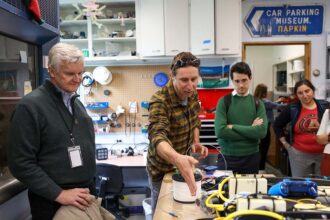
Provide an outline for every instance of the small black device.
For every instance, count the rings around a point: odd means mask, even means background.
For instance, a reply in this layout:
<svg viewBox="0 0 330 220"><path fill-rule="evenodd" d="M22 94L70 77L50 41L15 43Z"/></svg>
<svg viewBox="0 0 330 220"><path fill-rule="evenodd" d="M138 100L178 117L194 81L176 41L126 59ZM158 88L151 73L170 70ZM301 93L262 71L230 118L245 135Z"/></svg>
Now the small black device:
<svg viewBox="0 0 330 220"><path fill-rule="evenodd" d="M107 160L108 158L108 149L106 148L100 148L96 149L96 159L99 160Z"/></svg>

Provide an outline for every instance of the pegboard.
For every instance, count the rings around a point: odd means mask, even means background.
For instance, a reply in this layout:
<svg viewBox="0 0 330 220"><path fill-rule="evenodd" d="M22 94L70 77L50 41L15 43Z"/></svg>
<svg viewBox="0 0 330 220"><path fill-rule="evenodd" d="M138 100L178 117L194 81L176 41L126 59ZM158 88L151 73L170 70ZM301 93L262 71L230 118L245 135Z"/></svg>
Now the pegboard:
<svg viewBox="0 0 330 220"><path fill-rule="evenodd" d="M83 95L85 102L109 102L110 107L108 109L100 110L88 110L101 115L107 115L116 111L117 106L120 105L125 109L125 114L120 115L117 122L121 124L121 128L114 127L110 127L110 133L115 132L125 132L125 126L126 122L133 123L135 120L136 127L126 127L126 133L139 132L141 131L141 126L148 124L148 110L141 108L141 101L149 101L153 94L161 88L155 85L153 78L156 73L161 72L165 72L169 77L170 69L168 65L164 65L162 66L139 66L117 67L106 67L112 72L112 82L106 86L96 83L93 85L90 96ZM137 101L137 113L129 113L129 101ZM112 93L108 96L104 95L104 90L108 89ZM85 71L93 72L94 68L89 66ZM97 124L98 128L106 127L108 124Z"/></svg>

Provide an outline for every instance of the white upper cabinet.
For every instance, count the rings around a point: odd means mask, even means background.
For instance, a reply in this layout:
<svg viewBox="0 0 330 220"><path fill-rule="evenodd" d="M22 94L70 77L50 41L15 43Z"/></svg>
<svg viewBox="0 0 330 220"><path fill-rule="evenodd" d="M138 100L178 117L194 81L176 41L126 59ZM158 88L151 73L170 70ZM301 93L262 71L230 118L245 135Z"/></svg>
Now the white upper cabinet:
<svg viewBox="0 0 330 220"><path fill-rule="evenodd" d="M241 27L242 23L241 14L241 0L215 0L215 9L216 7L215 16L216 38L216 54L231 55L241 54Z"/></svg>
<svg viewBox="0 0 330 220"><path fill-rule="evenodd" d="M137 0L137 10L138 51L141 56L157 56L161 55L172 56L183 51L190 51L196 55L214 54L214 0ZM164 53L162 53L162 47L164 47Z"/></svg>
<svg viewBox="0 0 330 220"><path fill-rule="evenodd" d="M139 55L146 56L160 56L165 55L164 34L164 13L163 0L136 0L136 9L138 21L137 22L137 32L138 30L137 39L138 43L137 50Z"/></svg>
<svg viewBox="0 0 330 220"><path fill-rule="evenodd" d="M164 0L164 7L165 29L165 55L170 56L176 55L178 53L184 51L189 51L189 0Z"/></svg>
<svg viewBox="0 0 330 220"><path fill-rule="evenodd" d="M135 21L135 1L129 0L121 1L117 0L96 0L97 7L96 12L93 13L86 8L87 0L60 0L60 41L73 44L86 52L85 56L89 58L100 57L109 57L134 56L136 52ZM85 15L89 13L89 17Z"/></svg>
<svg viewBox="0 0 330 220"><path fill-rule="evenodd" d="M214 0L191 0L190 9L190 51L195 55L205 55L214 54L215 50L214 35Z"/></svg>

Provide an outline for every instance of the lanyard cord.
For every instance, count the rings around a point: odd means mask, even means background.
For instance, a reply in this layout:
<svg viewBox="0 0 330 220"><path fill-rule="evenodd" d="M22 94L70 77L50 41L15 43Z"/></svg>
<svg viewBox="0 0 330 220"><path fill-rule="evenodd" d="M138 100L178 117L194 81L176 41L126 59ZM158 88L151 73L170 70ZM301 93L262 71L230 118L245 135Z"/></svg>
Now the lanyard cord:
<svg viewBox="0 0 330 220"><path fill-rule="evenodd" d="M75 146L73 134L73 129L75 121L74 115L75 115L74 103L76 98L80 96L77 94L76 94L72 96L70 101L72 112L72 117L71 129L69 126L64 118L64 117L57 103L57 99L56 101L55 99L47 89L46 90L47 92L51 97L55 104L60 116L62 119L70 135L70 139L72 143L72 146ZM61 103L64 105L64 102ZM67 108L66 105L65 107Z"/></svg>
<svg viewBox="0 0 330 220"><path fill-rule="evenodd" d="M70 118L72 118L71 129L64 118L64 116L61 111L58 105L56 105L61 118L62 118L63 121L66 127L70 134L70 139L72 143L73 146L75 146L73 134L73 129L75 121L75 116L74 118L75 113L74 104L76 98L80 96L76 94L71 97L70 105L71 104L72 113L72 117Z"/></svg>

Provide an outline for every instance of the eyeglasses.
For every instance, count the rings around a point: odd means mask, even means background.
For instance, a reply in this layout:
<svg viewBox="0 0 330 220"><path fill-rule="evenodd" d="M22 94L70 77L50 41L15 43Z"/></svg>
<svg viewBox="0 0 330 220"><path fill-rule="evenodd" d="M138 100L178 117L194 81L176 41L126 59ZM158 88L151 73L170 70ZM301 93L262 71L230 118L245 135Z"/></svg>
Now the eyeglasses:
<svg viewBox="0 0 330 220"><path fill-rule="evenodd" d="M178 60L171 66L171 70L174 71L178 69L183 67L190 66L199 67L200 65L200 60L196 58L197 59L188 59L184 58L180 60Z"/></svg>
<svg viewBox="0 0 330 220"><path fill-rule="evenodd" d="M247 80L249 79L242 79L240 80L236 79L238 80L233 80L235 83L240 84L238 83L243 83L243 84L249 81Z"/></svg>

